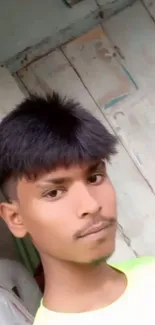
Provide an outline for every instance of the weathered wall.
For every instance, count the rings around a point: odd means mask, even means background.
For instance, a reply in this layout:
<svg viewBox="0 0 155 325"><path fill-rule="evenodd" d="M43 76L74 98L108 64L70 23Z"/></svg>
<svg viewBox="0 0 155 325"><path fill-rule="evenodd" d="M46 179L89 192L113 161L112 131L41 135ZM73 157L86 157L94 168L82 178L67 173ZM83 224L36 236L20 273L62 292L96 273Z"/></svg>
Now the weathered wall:
<svg viewBox="0 0 155 325"><path fill-rule="evenodd" d="M33 1L5 0L5 4L2 5L2 1L1 0L0 13L0 42L1 46L0 53L0 63L13 57L18 53L40 42L45 39L49 42L50 41L52 46L60 42L61 43L93 26L100 19L99 15L100 7L105 11L104 13L105 17L133 2L135 0L85 0L75 6L71 9L61 0L55 0ZM51 40L47 39L49 36Z"/></svg>

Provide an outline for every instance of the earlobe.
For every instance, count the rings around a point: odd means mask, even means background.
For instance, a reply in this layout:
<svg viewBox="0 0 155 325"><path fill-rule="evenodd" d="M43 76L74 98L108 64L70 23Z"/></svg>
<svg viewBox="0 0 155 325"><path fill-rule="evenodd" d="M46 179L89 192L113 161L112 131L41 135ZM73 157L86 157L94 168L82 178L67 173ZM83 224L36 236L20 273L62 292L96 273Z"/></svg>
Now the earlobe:
<svg viewBox="0 0 155 325"><path fill-rule="evenodd" d="M25 236L27 232L23 222L23 219L19 212L19 209L16 203L7 203L5 202L0 204L0 215L7 225L9 229L15 237L21 238Z"/></svg>

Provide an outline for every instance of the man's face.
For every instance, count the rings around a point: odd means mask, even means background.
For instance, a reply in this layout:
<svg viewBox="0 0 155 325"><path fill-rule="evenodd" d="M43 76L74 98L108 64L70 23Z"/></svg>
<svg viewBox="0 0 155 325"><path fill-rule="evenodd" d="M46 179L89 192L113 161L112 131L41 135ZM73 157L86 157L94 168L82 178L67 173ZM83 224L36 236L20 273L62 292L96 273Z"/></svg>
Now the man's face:
<svg viewBox="0 0 155 325"><path fill-rule="evenodd" d="M24 178L19 181L17 191L19 202L20 215L22 216L25 229L30 235L36 247L39 251L41 255L47 255L62 260L83 263L88 263L109 255L114 251L115 245L116 221L116 199L114 189L106 173L106 168L103 162L93 163L88 165L74 166L67 168L61 168L44 175L34 182L29 181Z"/></svg>

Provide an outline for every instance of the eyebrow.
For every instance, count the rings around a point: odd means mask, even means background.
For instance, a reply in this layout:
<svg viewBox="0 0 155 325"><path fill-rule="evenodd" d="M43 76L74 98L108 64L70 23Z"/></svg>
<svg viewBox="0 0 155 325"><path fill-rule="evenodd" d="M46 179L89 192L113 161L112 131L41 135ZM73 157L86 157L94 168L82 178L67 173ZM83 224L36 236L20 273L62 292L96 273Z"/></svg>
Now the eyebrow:
<svg viewBox="0 0 155 325"><path fill-rule="evenodd" d="M38 187L42 187L45 184L64 185L62 184L68 183L72 181L72 177L53 177L45 179L44 179L39 183L37 185ZM101 161L97 163L91 165L87 168L86 173L87 174L93 173L95 171L99 168L105 168L105 162L103 161Z"/></svg>
<svg viewBox="0 0 155 325"><path fill-rule="evenodd" d="M98 169L103 168L105 169L105 163L102 159L101 161L90 166L88 168L86 171L86 173L92 173Z"/></svg>
<svg viewBox="0 0 155 325"><path fill-rule="evenodd" d="M42 180L42 185L40 181L40 185L38 182L37 186L39 186L39 187L43 185L44 184L49 184L60 185L71 182L72 179L69 177L53 177L51 178Z"/></svg>

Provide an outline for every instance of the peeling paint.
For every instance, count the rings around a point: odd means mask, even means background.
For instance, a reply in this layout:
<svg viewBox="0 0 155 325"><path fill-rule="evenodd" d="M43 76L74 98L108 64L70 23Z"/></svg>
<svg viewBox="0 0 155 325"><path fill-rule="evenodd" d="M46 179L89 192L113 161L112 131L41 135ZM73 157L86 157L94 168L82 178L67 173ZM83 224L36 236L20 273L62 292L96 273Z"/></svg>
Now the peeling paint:
<svg viewBox="0 0 155 325"><path fill-rule="evenodd" d="M113 99L107 103L104 107L104 109L107 109L121 101L125 99L128 95L129 94L124 94L126 95L123 95Z"/></svg>

